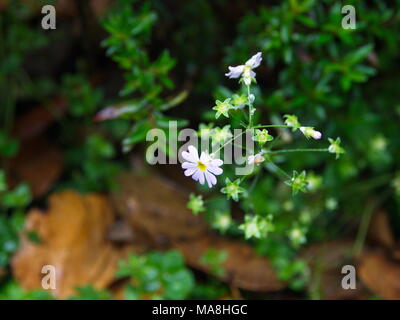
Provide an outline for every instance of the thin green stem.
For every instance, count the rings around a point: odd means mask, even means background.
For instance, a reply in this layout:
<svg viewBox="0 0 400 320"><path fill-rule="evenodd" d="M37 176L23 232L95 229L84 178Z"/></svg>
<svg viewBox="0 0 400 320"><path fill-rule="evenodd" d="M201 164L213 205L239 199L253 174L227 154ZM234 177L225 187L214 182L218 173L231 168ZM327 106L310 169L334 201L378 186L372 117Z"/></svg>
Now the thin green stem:
<svg viewBox="0 0 400 320"><path fill-rule="evenodd" d="M287 125L260 125L258 126L251 127L254 129L261 128L289 128L289 126Z"/></svg>
<svg viewBox="0 0 400 320"><path fill-rule="evenodd" d="M270 160L268 158L269 162L268 163L279 173L283 176L284 176L290 179L292 178L289 174L274 163Z"/></svg>
<svg viewBox="0 0 400 320"><path fill-rule="evenodd" d="M243 131L235 136L231 139L224 143L223 145L213 152L212 151L212 155L216 154L218 152L222 149L227 145L243 134L248 131L246 130Z"/></svg>
<svg viewBox="0 0 400 320"><path fill-rule="evenodd" d="M328 152L328 148L301 148L297 149L285 149L273 151L267 151L268 154L278 154L283 153L300 152Z"/></svg>
<svg viewBox="0 0 400 320"><path fill-rule="evenodd" d="M263 169L263 168L262 166L258 172L257 172L255 177L251 184L250 188L249 188L248 192L251 193L255 187L258 181L260 176L261 176L261 173Z"/></svg>
<svg viewBox="0 0 400 320"><path fill-rule="evenodd" d="M360 226L358 230L356 238L353 249L353 256L357 256L362 252L365 241L369 227L372 216L376 209L387 197L391 192L391 191L384 193L382 196L377 199L375 199L368 203L361 219Z"/></svg>
<svg viewBox="0 0 400 320"><path fill-rule="evenodd" d="M247 85L247 92L249 104L248 103L249 109L249 124L248 128L252 128L252 121L253 107L251 102L250 101L250 87L251 86Z"/></svg>

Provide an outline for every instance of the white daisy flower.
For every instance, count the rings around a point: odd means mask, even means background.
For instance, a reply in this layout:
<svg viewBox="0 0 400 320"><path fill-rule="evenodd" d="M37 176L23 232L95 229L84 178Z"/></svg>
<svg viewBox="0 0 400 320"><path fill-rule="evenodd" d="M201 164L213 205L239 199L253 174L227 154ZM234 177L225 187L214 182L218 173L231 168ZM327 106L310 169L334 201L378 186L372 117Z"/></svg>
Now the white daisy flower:
<svg viewBox="0 0 400 320"><path fill-rule="evenodd" d="M252 70L259 66L262 60L262 56L261 58L262 53L258 52L257 54L252 56L244 65L234 66L236 67L229 66L229 72L224 75L228 76L230 78L238 78L243 75L243 80L246 85L250 85L253 78L254 79L256 75L256 73Z"/></svg>
<svg viewBox="0 0 400 320"><path fill-rule="evenodd" d="M186 170L184 172L185 176L191 176L195 181L199 181L200 184L204 184L206 180L210 188L217 183L216 175L220 175L224 171L220 167L223 163L223 161L219 159L214 159L206 152L201 153L200 158L198 155L198 150L193 146L189 146L187 151L182 152L182 157L187 161L182 163L182 168Z"/></svg>

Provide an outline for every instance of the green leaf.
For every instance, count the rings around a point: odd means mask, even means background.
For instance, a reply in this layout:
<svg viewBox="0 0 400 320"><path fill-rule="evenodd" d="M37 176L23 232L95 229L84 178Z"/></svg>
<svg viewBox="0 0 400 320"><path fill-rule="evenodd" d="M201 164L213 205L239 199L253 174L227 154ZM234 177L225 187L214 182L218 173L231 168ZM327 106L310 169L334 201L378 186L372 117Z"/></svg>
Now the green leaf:
<svg viewBox="0 0 400 320"><path fill-rule="evenodd" d="M109 300L113 299L111 293L106 290L102 290L96 289L91 285L86 285L88 286L79 287L75 289L77 293L77 294L70 298L68 299L71 300Z"/></svg>
<svg viewBox="0 0 400 320"><path fill-rule="evenodd" d="M47 291L43 290L36 290L26 291L19 286L15 281L10 281L4 285L1 289L0 294L0 300L50 300L54 299L52 295Z"/></svg>
<svg viewBox="0 0 400 320"><path fill-rule="evenodd" d="M375 46L372 44L367 44L348 54L345 58L345 63L348 65L354 65L360 62L365 58L366 58L373 48Z"/></svg>
<svg viewBox="0 0 400 320"><path fill-rule="evenodd" d="M5 175L4 171L0 171L0 192L3 192L7 190L7 184Z"/></svg>
<svg viewBox="0 0 400 320"><path fill-rule="evenodd" d="M170 109L180 104L187 98L188 94L189 93L185 90L184 90L174 97L165 103L158 107L159 110L165 111Z"/></svg>
<svg viewBox="0 0 400 320"><path fill-rule="evenodd" d="M123 147L125 152L128 151L133 148L136 144L145 140L147 133L151 128L151 126L147 119L136 122L135 124L128 135L123 141Z"/></svg>
<svg viewBox="0 0 400 320"><path fill-rule="evenodd" d="M2 195L2 204L7 208L21 208L27 205L31 200L30 188L29 187L26 183L22 183L12 190Z"/></svg>
<svg viewBox="0 0 400 320"><path fill-rule="evenodd" d="M18 151L19 146L18 141L9 137L2 131L0 131L0 154L6 157L11 157L15 156Z"/></svg>
<svg viewBox="0 0 400 320"><path fill-rule="evenodd" d="M159 127L163 129L168 129L171 121L175 121L177 126L177 128L181 128L187 126L189 122L185 119L179 119L163 115L159 115L156 120L156 125Z"/></svg>

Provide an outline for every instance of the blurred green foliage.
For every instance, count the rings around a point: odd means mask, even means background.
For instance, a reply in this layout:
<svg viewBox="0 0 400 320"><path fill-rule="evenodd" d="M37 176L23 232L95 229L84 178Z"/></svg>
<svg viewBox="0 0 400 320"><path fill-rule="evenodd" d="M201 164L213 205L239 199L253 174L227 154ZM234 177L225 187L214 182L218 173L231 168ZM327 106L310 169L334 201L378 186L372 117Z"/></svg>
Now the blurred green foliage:
<svg viewBox="0 0 400 320"><path fill-rule="evenodd" d="M201 263L209 268L210 268L211 273L216 276L222 276L226 273L222 265L225 261L227 258L227 252L225 251L218 251L214 249L210 248L212 249L208 249L200 259L200 263Z"/></svg>
<svg viewBox="0 0 400 320"><path fill-rule="evenodd" d="M102 95L102 91L94 89L88 80L84 75L80 74L68 74L63 77L62 92L63 96L67 99L69 106L70 106L69 111L72 116L79 118L85 118L90 119L98 109L101 104L103 99Z"/></svg>
<svg viewBox="0 0 400 320"><path fill-rule="evenodd" d="M89 285L85 286L76 288L77 295L70 298L68 299L73 300L112 300L112 296L111 293L106 290L101 290L95 289L92 285Z"/></svg>
<svg viewBox="0 0 400 320"><path fill-rule="evenodd" d="M31 197L29 187L24 183L18 185L13 189L9 191L5 179L5 175L3 171L0 171L0 267L4 267L8 265L9 259L13 253L17 250L19 243L19 233L23 227L25 218L24 211L26 207L31 201Z"/></svg>
<svg viewBox="0 0 400 320"><path fill-rule="evenodd" d="M10 281L0 288L0 300L50 300L54 299L50 293L44 290L34 290L26 291L21 288L15 281Z"/></svg>
<svg viewBox="0 0 400 320"><path fill-rule="evenodd" d="M21 183L10 189L8 185L5 171L1 169L0 172L0 268L8 265L10 257L17 250L19 243L19 233L22 229L25 218L24 211L31 201L31 196L29 186L25 183ZM18 143L14 140L6 137L5 133L0 130L0 160L4 161L6 159L14 156L18 148Z"/></svg>
<svg viewBox="0 0 400 320"><path fill-rule="evenodd" d="M269 256L282 279L288 281L294 290L301 290L309 282L309 270L304 261L298 260L297 254L303 244L355 234L371 203L386 210L396 231L400 233L400 188L399 149L400 92L398 88L399 71L400 1L347 1L356 8L357 27L354 31L341 29L341 2L333 0L295 0L263 2L255 1L210 1L196 0L175 5L169 0L120 0L115 2L101 23L108 36L101 42L108 56L124 71L125 81L118 97L106 97L102 89L89 82L89 75L79 72L62 74L59 89L68 102L68 115L59 123L60 140L65 147L67 168L63 181L54 188L70 187L83 191L108 191L113 188L115 176L125 164L117 146L122 139L123 151L129 151L145 139L149 128L160 128L167 133L169 119L179 119L178 127L200 124L201 131L217 127L218 136L224 135L224 128L238 128L244 120L236 112L231 120L222 116L215 120L210 94L221 101L236 93L234 106L239 105L244 92L243 87L234 93L234 86L224 75L228 65L237 65L259 51L263 52L263 63L257 71L257 84L254 88L257 115L255 121L280 124L283 114L295 114L303 122L318 128L326 139L341 136L341 145L347 150L336 162L332 155L304 153L298 156L287 154L271 154L271 159L289 172L296 170L294 181L297 190L308 191L294 195L285 184L285 178L270 163L260 166L249 179L240 183L240 194L231 190L231 197L241 196L238 204L210 193L201 204L193 194L191 207L205 215L212 226L225 235L242 238L244 229L232 213L236 210L255 213L252 233L273 227L266 237L249 237L249 242L261 254ZM49 37L29 21L32 13L21 1L13 1L13 6L0 15L0 62L1 116L4 129L0 130L0 151L2 160L16 154L19 144L10 134L17 102L26 99L34 99L41 102L53 92L56 85L54 79L31 78L24 65L29 59L29 53L49 43ZM220 297L227 291L219 282L194 285L193 277L178 253L153 253L143 256L135 256L120 266L120 276L133 278L126 290L126 297L133 299L145 297L155 298ZM5 266L18 245L17 233L23 224L23 211L30 201L28 189L24 183L8 191L4 172L0 172L0 266ZM268 132L281 138L267 143L277 149L293 142L298 149L317 142L304 141L285 128ZM41 293L25 293L12 281L1 289L1 296L18 298L41 297ZM86 287L79 290L79 298L109 298L108 294ZM108 105L107 112L100 115L110 123L93 125L93 115ZM225 187L225 177L235 182L233 170L224 168L224 176L219 178L219 189ZM218 266L222 259L210 252L203 262ZM204 121L216 121L206 126ZM364 241L361 234L358 245ZM185 105L175 108L185 100Z"/></svg>
<svg viewBox="0 0 400 320"><path fill-rule="evenodd" d="M310 241L337 237L358 227L359 220L370 204L368 199L377 198L379 207L385 204L386 209L394 214L390 218L399 223L398 209L393 201L393 189L390 185L398 168L399 150L398 128L400 96L395 84L399 76L398 60L400 23L399 2L395 1L390 5L382 1L349 1L356 9L357 27L354 31L341 28L341 3L336 1L302 1L292 0L264 6L245 14L238 25L238 34L232 46L226 49L228 63L233 64L244 60L259 50L264 52L265 62L264 67L257 78L259 89L255 105L262 110L273 123L283 113L293 113L322 131L325 138L340 136L347 152L336 162L332 161L323 167L328 158L324 155L304 154L294 157L287 155L273 156L283 168L313 169L322 179L317 188L309 194L292 197L272 176L260 179L244 204L244 208L253 209L261 214L274 214L275 236L259 241L256 245L273 259L283 278L287 280L291 273L307 274L306 270L301 270L303 264L296 262L287 268L279 261L292 260L300 243L305 243L305 237ZM284 237L289 240L287 253L277 248L284 247ZM224 98L224 88L218 88L216 98ZM293 139L287 131L283 130L279 133L286 137L288 142ZM305 141L296 140L297 148L305 147ZM304 188L304 183L300 183L298 188Z"/></svg>
<svg viewBox="0 0 400 320"><path fill-rule="evenodd" d="M183 299L188 298L192 291L194 286L194 279L191 271L186 268L184 262L182 255L177 251L169 251L164 253L158 252L153 252L143 255L131 255L127 261L121 261L117 275L120 277L127 277L131 278L131 282L125 286L125 298L134 300L139 299Z"/></svg>
<svg viewBox="0 0 400 320"><path fill-rule="evenodd" d="M26 71L24 64L27 56L33 50L44 47L48 43L47 38L40 29L35 29L30 26L29 19L32 13L31 7L27 6L20 0L14 0L9 8L0 13L0 93L2 97L0 112L1 123L7 131L11 128L14 116L14 110L18 99L38 98L42 98L52 92L54 86L49 79L42 77L33 80ZM44 3L51 4L52 0L49 1L39 0L37 4Z"/></svg>
<svg viewBox="0 0 400 320"><path fill-rule="evenodd" d="M66 156L69 167L70 165L71 179L61 186L64 188L71 188L79 190L83 192L92 192L96 191L100 192L114 189L116 186L115 176L121 171L124 166L119 163L112 160L116 154L115 147L107 140L101 136L96 134L92 134L87 137L83 144L74 148L69 149Z"/></svg>
<svg viewBox="0 0 400 320"><path fill-rule="evenodd" d="M58 188L71 188L76 189L82 192L103 192L115 188L115 177L124 167L123 163L114 161L117 155L117 149L112 142L116 137L120 137L120 128L113 126L99 125L100 129L93 128L93 118L103 103L104 98L101 89L92 85L84 74L80 73L65 75L62 80L61 90L69 106L69 113L67 118L62 119L61 134L64 143L70 147L66 151L66 157L67 169L69 176L66 182L61 184ZM127 128L122 126L123 131Z"/></svg>
<svg viewBox="0 0 400 320"><path fill-rule="evenodd" d="M137 120L123 141L124 151L129 151L136 144L145 140L148 129L159 127L167 133L169 117L164 116L162 112L174 107L185 99L187 93L183 91L172 97L165 98L164 89L173 89L174 84L168 75L176 62L170 56L166 49L153 61L145 48L150 43L152 27L157 20L157 14L151 7L151 3L138 4L136 0L122 1L116 1L114 10L107 15L103 22L103 26L110 36L101 43L107 48L107 54L124 70L128 70L125 74L125 83L123 88L120 92L121 96L132 96L131 100L121 103L119 108L123 108L122 117ZM179 125L183 126L188 123L182 119Z"/></svg>

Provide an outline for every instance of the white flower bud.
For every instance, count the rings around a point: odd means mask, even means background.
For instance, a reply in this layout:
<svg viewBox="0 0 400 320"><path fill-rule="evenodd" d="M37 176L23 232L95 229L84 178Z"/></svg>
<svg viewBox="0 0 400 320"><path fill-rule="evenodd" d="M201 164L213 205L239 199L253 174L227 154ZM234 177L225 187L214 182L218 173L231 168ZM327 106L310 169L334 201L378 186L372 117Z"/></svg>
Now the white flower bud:
<svg viewBox="0 0 400 320"><path fill-rule="evenodd" d="M312 137L313 139L317 140L321 139L322 135L322 133L313 129L312 127L300 127L301 132L308 138Z"/></svg>
<svg viewBox="0 0 400 320"><path fill-rule="evenodd" d="M254 94L250 94L248 97L249 102L252 103L255 101L255 97Z"/></svg>

